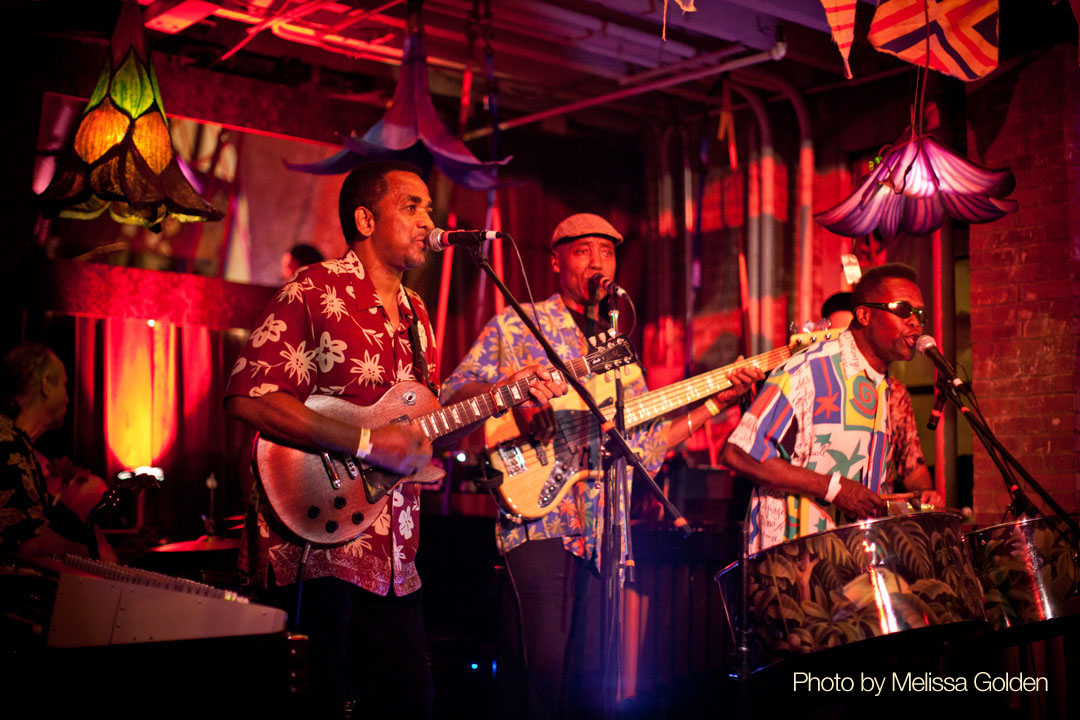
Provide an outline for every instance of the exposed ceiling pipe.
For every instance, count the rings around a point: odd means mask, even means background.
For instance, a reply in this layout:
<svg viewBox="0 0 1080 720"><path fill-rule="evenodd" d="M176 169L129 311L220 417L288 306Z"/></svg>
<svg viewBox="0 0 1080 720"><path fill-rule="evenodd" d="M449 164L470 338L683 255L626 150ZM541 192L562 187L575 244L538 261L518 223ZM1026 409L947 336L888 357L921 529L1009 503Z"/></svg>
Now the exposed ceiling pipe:
<svg viewBox="0 0 1080 720"><path fill-rule="evenodd" d="M653 78L678 72L723 60L747 49L738 43L727 48L677 62L672 63L633 75L629 75L619 79L620 86L635 85Z"/></svg>
<svg viewBox="0 0 1080 720"><path fill-rule="evenodd" d="M759 330L751 336L752 345L751 352L755 355L774 345L775 341L773 330L775 326L774 300L776 268L775 251L775 158L770 125L764 102L757 94L744 86L731 82L731 88L743 96L755 114L760 132L760 229L758 237L758 246L755 251L752 237L748 239L748 271L751 289L751 303L757 302L757 318L755 323L755 313L751 310L751 327ZM755 284L758 290L758 297L754 297ZM750 197L753 188L747 190ZM756 258L757 269L753 267Z"/></svg>
<svg viewBox="0 0 1080 720"><path fill-rule="evenodd" d="M753 67L734 74L739 81L772 90L778 90L791 102L797 118L800 137L798 173L797 203L799 262L797 285L795 319L799 325L817 318L819 314L812 304L813 299L812 274L814 263L811 216L812 211L815 164L815 158L810 117L805 101L795 86L785 79Z"/></svg>
<svg viewBox="0 0 1080 720"><path fill-rule="evenodd" d="M772 60L780 60L786 53L786 43L781 41L768 50L705 68L651 82L646 84L620 90L514 119L499 124L498 129L502 131L519 127L591 107L616 101L661 89ZM489 126L466 133L464 140L470 140L489 135L493 130Z"/></svg>

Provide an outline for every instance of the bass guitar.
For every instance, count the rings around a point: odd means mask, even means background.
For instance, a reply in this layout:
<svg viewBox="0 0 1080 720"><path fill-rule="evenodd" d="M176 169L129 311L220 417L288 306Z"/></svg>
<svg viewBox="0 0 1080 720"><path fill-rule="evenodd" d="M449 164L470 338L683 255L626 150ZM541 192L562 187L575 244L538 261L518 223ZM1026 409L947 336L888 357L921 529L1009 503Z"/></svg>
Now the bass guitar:
<svg viewBox="0 0 1080 720"><path fill-rule="evenodd" d="M256 434L253 450L253 462L263 494L282 523L299 538L316 545L338 545L359 537L381 513L394 487L403 482L430 483L439 481L446 472L433 463L408 476L400 476L345 453L314 452ZM442 408L435 397L421 382L407 381L395 384L374 405L363 407L336 396L312 395L304 402L307 407L323 415L362 427L375 428L398 422L413 422L431 441L527 400L534 377L496 387L497 399L486 393ZM578 379L633 363L633 350L624 336L598 338L590 355L568 362L569 369Z"/></svg>
<svg viewBox="0 0 1080 720"><path fill-rule="evenodd" d="M551 401L558 425L555 439L546 443L537 443L517 425L513 415L489 419L485 424L485 449L491 465L504 476L495 494L496 503L508 514L527 520L537 519L552 511L574 483L584 480L595 480L601 476L600 468L592 465L600 444L600 428L574 392ZM837 330L792 335L787 345L626 400L624 410L625 425L628 430L681 407L731 387L727 374L739 368L756 366L766 373L815 342L835 337ZM592 389L609 420L614 415L613 389L603 393L607 386ZM623 370L640 374L637 365Z"/></svg>

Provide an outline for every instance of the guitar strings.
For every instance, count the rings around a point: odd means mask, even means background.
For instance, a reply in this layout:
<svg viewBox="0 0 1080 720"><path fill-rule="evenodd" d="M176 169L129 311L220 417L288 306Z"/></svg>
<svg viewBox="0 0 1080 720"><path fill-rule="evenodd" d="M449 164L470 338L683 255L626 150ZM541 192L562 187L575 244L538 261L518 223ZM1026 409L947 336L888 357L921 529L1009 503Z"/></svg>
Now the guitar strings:
<svg viewBox="0 0 1080 720"><path fill-rule="evenodd" d="M706 377L714 377L718 374L724 376L729 372L754 366L761 362L777 365L791 355L788 347L780 347L756 357L739 361L692 378L687 379L631 399L627 403L626 415L630 415L644 408L640 406L659 404L658 399L662 397L665 404L671 399L686 395L690 389L694 389L707 384ZM560 423L558 432L567 444L579 443L590 438L598 425L590 412L564 423ZM689 403L677 403L659 416L672 411ZM727 387L732 387L725 376L720 382L728 383ZM647 419L634 424L643 424Z"/></svg>

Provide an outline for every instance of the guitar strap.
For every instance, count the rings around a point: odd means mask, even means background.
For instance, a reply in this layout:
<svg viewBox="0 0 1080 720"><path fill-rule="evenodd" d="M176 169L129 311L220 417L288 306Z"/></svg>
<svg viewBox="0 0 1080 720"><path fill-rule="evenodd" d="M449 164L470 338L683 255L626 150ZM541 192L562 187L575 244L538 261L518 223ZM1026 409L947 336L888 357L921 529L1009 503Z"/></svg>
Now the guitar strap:
<svg viewBox="0 0 1080 720"><path fill-rule="evenodd" d="M413 360L414 378L417 367L420 371L422 382L426 385L435 397L439 397L439 391L431 381L426 360L423 353L418 331L419 317L412 303L407 290L404 290L404 295L412 316L411 320L407 328Z"/></svg>

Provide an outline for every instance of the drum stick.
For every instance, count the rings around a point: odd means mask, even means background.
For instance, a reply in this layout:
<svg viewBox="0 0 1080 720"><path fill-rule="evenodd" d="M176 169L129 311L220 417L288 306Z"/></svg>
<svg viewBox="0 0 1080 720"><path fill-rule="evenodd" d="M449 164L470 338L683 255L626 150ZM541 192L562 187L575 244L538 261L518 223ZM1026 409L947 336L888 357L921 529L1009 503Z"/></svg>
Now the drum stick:
<svg viewBox="0 0 1080 720"><path fill-rule="evenodd" d="M880 497L887 502L892 501L908 501L916 499L922 494L919 492L907 492L903 493L890 493L882 494ZM947 507L938 507L926 505L924 508L953 513L958 514L965 518L969 518L974 514L970 507L957 508Z"/></svg>

